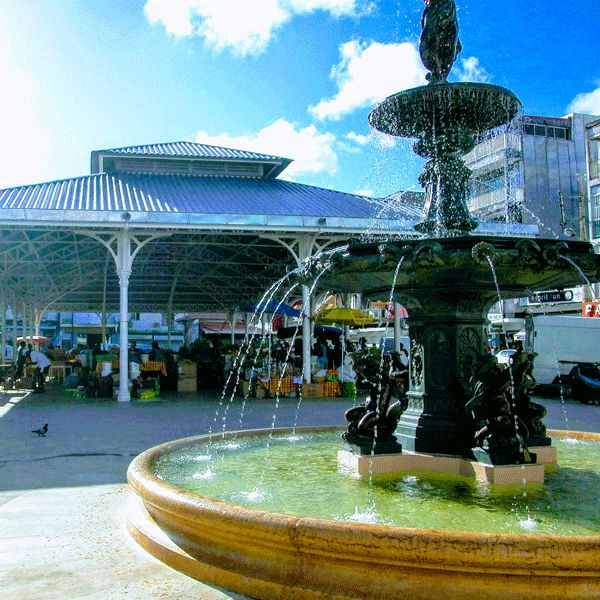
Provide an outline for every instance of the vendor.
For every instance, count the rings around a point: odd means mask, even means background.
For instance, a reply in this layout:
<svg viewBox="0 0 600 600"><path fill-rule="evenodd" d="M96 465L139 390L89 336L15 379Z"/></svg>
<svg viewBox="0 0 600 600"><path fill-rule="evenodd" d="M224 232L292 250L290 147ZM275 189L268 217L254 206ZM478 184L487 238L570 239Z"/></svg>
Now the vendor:
<svg viewBox="0 0 600 600"><path fill-rule="evenodd" d="M45 379L51 365L51 361L42 351L32 350L29 354L29 360L36 365L36 369L33 375L33 393L45 393Z"/></svg>
<svg viewBox="0 0 600 600"><path fill-rule="evenodd" d="M153 362L166 362L166 356L163 350L161 350L157 341L153 341L151 345L152 347L151 352L150 350L149 360Z"/></svg>
<svg viewBox="0 0 600 600"><path fill-rule="evenodd" d="M136 363L141 364L142 360L140 351L136 348L136 341L132 341L128 353L128 359L129 363Z"/></svg>

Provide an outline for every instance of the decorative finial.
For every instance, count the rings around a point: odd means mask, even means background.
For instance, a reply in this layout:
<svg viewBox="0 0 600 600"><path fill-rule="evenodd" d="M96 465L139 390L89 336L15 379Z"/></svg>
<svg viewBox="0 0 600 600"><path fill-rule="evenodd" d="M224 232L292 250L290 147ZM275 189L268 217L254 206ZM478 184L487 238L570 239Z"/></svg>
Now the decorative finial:
<svg viewBox="0 0 600 600"><path fill-rule="evenodd" d="M431 83L442 83L446 81L448 75L462 48L458 35L458 22L456 14L456 5L454 0L424 0L426 4L421 20L422 30L419 45L420 54L423 64L429 72L426 79Z"/></svg>

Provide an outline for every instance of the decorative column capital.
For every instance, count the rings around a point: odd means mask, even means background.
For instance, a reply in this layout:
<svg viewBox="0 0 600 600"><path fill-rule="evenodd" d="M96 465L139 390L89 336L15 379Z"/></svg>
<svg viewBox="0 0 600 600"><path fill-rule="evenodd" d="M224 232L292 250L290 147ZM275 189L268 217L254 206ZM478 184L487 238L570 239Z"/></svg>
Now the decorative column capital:
<svg viewBox="0 0 600 600"><path fill-rule="evenodd" d="M129 267L130 268L117 268L117 273L120 285L128 285L130 276L132 271L133 270Z"/></svg>

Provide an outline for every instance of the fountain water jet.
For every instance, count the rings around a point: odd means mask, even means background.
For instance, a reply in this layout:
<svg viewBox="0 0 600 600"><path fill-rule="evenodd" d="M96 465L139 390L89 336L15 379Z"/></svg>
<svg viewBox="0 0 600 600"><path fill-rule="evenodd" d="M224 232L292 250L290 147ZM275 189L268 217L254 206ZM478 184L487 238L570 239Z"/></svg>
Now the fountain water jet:
<svg viewBox="0 0 600 600"><path fill-rule="evenodd" d="M529 295L531 290L570 287L579 281L563 258L576 262L591 282L600 279L600 259L587 243L473 234L478 225L465 207L469 173L460 156L471 149L477 134L512 119L521 106L513 93L497 86L444 82L460 48L453 0L426 0L420 53L431 73L428 86L402 92L385 100L371 113L370 124L389 134L416 138L415 151L429 160L421 176L427 195L426 218L415 228L429 238L387 243L383 257L375 244L350 247L347 256L334 258L335 267L321 277L323 286L341 291L361 292L374 299L386 299L396 276L395 299L408 307L411 345L410 382L407 404L396 431L404 450L417 451L426 459L435 454L445 454L449 466L472 455L477 436L499 438L480 444L483 461L502 464L525 462L526 433L516 429L516 409L505 397L506 378L486 368L484 328L487 310L498 298L488 260L492 259L499 289L505 299ZM439 598L590 598L600 594L597 566L600 559L600 536L506 535L408 528L327 520L260 511L208 498L177 488L157 476L155 466L163 457L193 442L187 439L150 450L133 460L127 478L140 499L127 524L131 533L147 550L168 564L192 576L258 598L356 599ZM521 393L515 393L515 403L534 420L540 418L528 397L525 363ZM477 418L486 422L488 434L476 431ZM470 420L465 407L470 402L476 419ZM537 443L544 443L545 431L539 426ZM237 440L250 432L228 433ZM534 521L528 517L522 527L535 527ZM494 430L494 419L503 425ZM586 437L570 431L570 437Z"/></svg>

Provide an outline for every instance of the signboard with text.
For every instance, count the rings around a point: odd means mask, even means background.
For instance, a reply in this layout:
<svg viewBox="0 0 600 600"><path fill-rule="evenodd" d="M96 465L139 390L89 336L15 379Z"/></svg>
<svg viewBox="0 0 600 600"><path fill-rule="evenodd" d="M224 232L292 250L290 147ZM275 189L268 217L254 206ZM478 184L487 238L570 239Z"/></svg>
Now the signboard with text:
<svg viewBox="0 0 600 600"><path fill-rule="evenodd" d="M596 318L600 318L600 302L582 302L582 316Z"/></svg>
<svg viewBox="0 0 600 600"><path fill-rule="evenodd" d="M529 303L544 303L565 302L569 302L573 300L573 292L570 290L554 290L550 291L537 292L534 296L529 296Z"/></svg>

